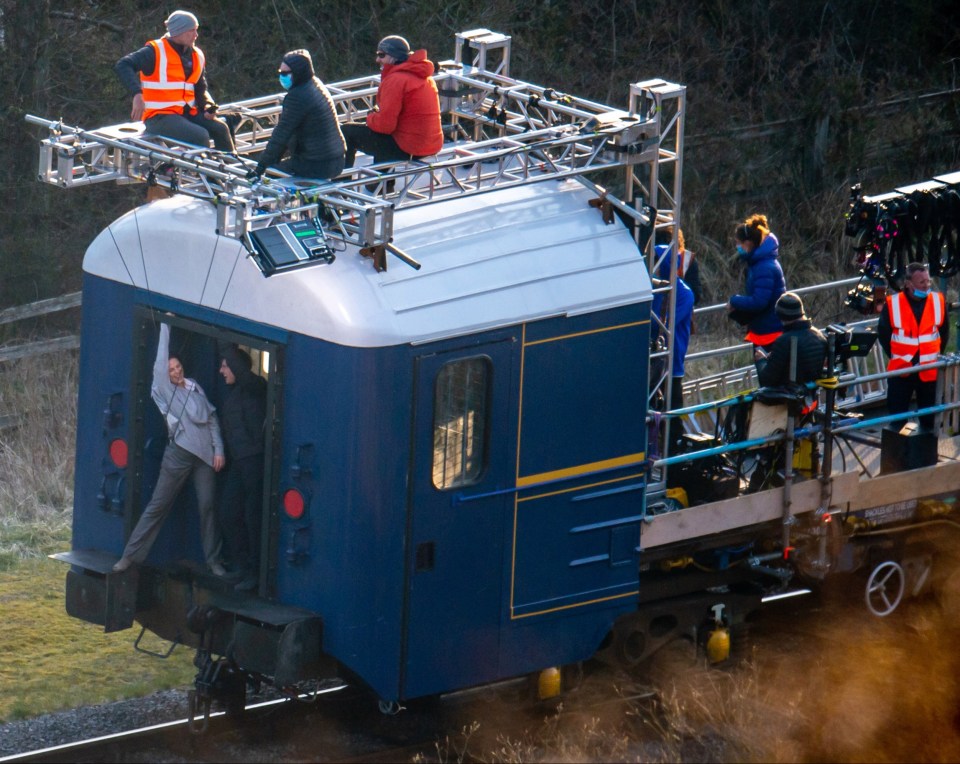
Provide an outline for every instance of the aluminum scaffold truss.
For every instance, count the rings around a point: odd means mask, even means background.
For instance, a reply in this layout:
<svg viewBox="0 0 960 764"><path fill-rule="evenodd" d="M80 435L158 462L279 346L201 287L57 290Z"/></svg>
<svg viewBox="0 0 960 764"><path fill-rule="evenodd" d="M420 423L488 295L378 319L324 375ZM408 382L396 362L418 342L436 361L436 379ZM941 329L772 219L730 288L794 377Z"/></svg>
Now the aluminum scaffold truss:
<svg viewBox="0 0 960 764"><path fill-rule="evenodd" d="M443 149L428 160L352 167L332 181L303 180L269 169L260 183L245 180L254 158L265 147L281 115L283 92L222 105L218 113L235 121L236 154L227 154L144 133L143 123L126 123L90 130L30 115L26 121L47 128L47 136L40 141L39 180L67 189L112 180L121 183L145 182L216 204L218 233L247 242L250 232L286 221L317 219L328 236L359 247L383 270L387 252L416 267L393 243L393 217L397 210L549 179L574 178L596 193L594 203L609 222L616 211L629 222L652 275L660 271L654 249L657 230L674 231L672 252L676 252L676 223L680 220L685 87L655 78L630 84L627 109L616 108L510 77L511 37L481 28L456 34L455 59L440 62L436 76L446 137ZM656 287L665 295L665 315L652 318L666 344L652 353L660 373L650 381L650 401L659 396L669 409L675 305L676 263L671 263L669 284ZM340 122L363 119L374 108L380 74L328 84ZM614 196L598 181L611 178L609 171L622 172L623 198Z"/></svg>

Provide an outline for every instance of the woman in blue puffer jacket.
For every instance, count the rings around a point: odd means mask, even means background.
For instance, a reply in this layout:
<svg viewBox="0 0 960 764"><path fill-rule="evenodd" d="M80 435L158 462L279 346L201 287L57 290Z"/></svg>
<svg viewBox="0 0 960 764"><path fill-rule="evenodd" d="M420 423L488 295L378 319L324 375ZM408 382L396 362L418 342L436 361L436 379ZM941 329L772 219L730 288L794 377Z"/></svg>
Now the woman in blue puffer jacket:
<svg viewBox="0 0 960 764"><path fill-rule="evenodd" d="M766 348L782 334L783 327L775 311L775 305L779 297L786 291L785 278L779 259L779 243L777 237L770 231L766 215L754 214L735 228L734 235L739 260L747 265L745 293L732 296L727 303L727 309L731 318L746 326L748 330L744 339L753 343L755 347Z"/></svg>

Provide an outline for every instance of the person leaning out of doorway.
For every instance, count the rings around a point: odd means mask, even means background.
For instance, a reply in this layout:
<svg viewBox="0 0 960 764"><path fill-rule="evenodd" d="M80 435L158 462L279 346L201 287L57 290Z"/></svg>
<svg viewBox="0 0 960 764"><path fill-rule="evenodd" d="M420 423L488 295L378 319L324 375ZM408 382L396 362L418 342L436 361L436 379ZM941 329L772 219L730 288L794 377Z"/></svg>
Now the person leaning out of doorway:
<svg viewBox="0 0 960 764"><path fill-rule="evenodd" d="M757 348L766 348L778 338L784 329L775 309L776 302L786 290L785 279L779 258L779 241L770 229L766 215L754 214L735 227L734 234L738 261L746 266L744 294L734 294L726 303L729 317L747 328L745 340L751 342Z"/></svg>

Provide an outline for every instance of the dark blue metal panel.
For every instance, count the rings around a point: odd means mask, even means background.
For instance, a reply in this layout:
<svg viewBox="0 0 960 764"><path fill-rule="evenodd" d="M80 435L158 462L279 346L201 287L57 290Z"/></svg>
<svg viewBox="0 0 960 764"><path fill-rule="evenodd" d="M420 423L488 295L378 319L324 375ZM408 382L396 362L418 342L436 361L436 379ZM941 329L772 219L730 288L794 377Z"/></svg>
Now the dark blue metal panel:
<svg viewBox="0 0 960 764"><path fill-rule="evenodd" d="M501 646L501 670L506 676L583 659L593 654L617 617L635 607L638 589L639 524L644 505L647 395L646 371L649 337L649 307L645 304L594 315L544 322L526 327L523 358L519 466L510 537L504 540L510 554L508 611Z"/></svg>
<svg viewBox="0 0 960 764"><path fill-rule="evenodd" d="M645 486L642 475L636 472L631 476L599 486L554 492L532 492L518 498L516 511L515 564L512 609L513 618L632 596L637 594L640 526ZM611 493L610 488L630 488L625 493Z"/></svg>
<svg viewBox="0 0 960 764"><path fill-rule="evenodd" d="M132 343L132 291L118 284L84 274L83 286L84 302L81 323L80 370L78 395L73 527L72 545L74 549L96 549L120 554L125 543L123 514L126 470L119 470L111 462L108 455L109 442L116 438L128 441Z"/></svg>
<svg viewBox="0 0 960 764"><path fill-rule="evenodd" d="M404 561L405 495L409 453L411 366L408 348L359 349L346 348L292 334L286 348L283 445L279 492L296 487L310 500L305 516L293 521L281 512L277 592L279 600L318 612L324 620L324 650L361 677L383 697L398 698Z"/></svg>
<svg viewBox="0 0 960 764"><path fill-rule="evenodd" d="M288 330L274 326L258 323L223 312L186 302L160 294L140 289L135 289L137 304L149 305L161 311L169 311L181 316L208 323L212 325L228 329L272 342L284 344L291 334Z"/></svg>
<svg viewBox="0 0 960 764"><path fill-rule="evenodd" d="M646 387L649 328L648 305L641 305L631 310L550 322L548 326L528 326L524 342L523 393L519 478L534 477L643 452L645 443Z"/></svg>
<svg viewBox="0 0 960 764"><path fill-rule="evenodd" d="M515 429L514 358L518 344L511 338L418 357L416 376L413 491L411 506L411 529L408 568L410 575L403 697L415 697L500 679L498 660L503 594L501 575L504 566L503 527L513 496L496 491L511 486L515 464ZM446 364L481 358L489 371L486 414L486 467L468 489L469 494L490 494L476 501L458 502L459 488L438 489L434 479L434 394L438 373Z"/></svg>

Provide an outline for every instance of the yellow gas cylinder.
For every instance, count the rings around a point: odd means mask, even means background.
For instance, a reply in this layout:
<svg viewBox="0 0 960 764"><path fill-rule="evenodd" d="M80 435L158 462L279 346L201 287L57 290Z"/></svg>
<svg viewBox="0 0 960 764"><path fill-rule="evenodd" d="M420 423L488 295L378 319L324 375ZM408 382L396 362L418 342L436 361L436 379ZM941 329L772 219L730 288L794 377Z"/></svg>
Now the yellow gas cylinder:
<svg viewBox="0 0 960 764"><path fill-rule="evenodd" d="M555 666L541 671L538 678L538 699L545 700L559 696L561 691L561 670Z"/></svg>
<svg viewBox="0 0 960 764"><path fill-rule="evenodd" d="M706 649L708 660L712 663L719 663L727 659L730 654L730 634L728 629L720 624L711 632L706 644Z"/></svg>

